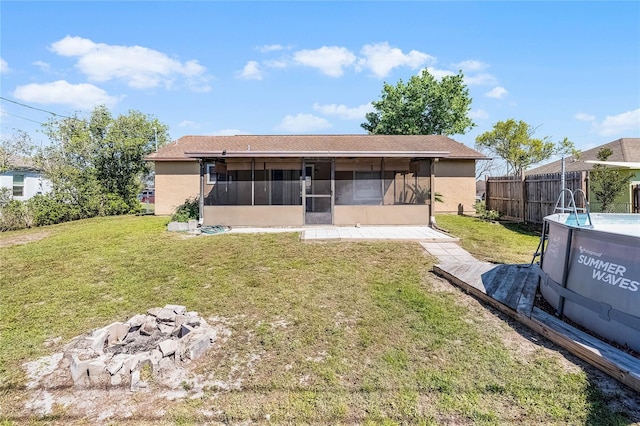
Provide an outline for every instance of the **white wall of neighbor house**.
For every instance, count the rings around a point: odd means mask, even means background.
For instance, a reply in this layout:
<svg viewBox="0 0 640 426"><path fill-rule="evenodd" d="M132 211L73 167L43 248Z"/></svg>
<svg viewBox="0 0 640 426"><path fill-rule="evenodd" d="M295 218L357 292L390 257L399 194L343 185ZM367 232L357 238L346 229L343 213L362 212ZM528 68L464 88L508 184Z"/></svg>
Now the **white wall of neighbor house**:
<svg viewBox="0 0 640 426"><path fill-rule="evenodd" d="M52 188L50 181L42 177L40 173L32 171L9 171L0 175L0 187L8 189L10 194L14 200L23 201L27 200L38 194L44 194L50 192Z"/></svg>
<svg viewBox="0 0 640 426"><path fill-rule="evenodd" d="M162 162L159 161L155 163L155 215L170 215L174 213L176 208L185 202L186 198L195 197L199 197L200 173L199 163L196 161L184 161Z"/></svg>

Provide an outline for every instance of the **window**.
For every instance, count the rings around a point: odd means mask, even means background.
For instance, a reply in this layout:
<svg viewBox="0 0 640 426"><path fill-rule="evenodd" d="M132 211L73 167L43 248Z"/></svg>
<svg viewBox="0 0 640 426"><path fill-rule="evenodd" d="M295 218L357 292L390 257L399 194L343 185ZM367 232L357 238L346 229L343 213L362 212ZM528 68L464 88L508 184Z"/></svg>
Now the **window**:
<svg viewBox="0 0 640 426"><path fill-rule="evenodd" d="M302 205L301 192L301 174L300 170L296 170L275 169L273 170L255 170L255 205Z"/></svg>
<svg viewBox="0 0 640 426"><path fill-rule="evenodd" d="M17 174L13 175L13 196L21 197L24 196L24 183L25 175L23 174Z"/></svg>
<svg viewBox="0 0 640 426"><path fill-rule="evenodd" d="M378 171L368 172L370 171L337 171L335 174L335 186L336 196L335 201L336 205L378 205L382 203L382 173Z"/></svg>
<svg viewBox="0 0 640 426"><path fill-rule="evenodd" d="M381 201L382 197L381 182L381 172L366 172L354 171L354 182L355 186L354 197L355 200L370 201Z"/></svg>
<svg viewBox="0 0 640 426"><path fill-rule="evenodd" d="M211 163L206 165L206 175L207 173L206 183L211 185L216 183L217 179L215 166L216 165Z"/></svg>

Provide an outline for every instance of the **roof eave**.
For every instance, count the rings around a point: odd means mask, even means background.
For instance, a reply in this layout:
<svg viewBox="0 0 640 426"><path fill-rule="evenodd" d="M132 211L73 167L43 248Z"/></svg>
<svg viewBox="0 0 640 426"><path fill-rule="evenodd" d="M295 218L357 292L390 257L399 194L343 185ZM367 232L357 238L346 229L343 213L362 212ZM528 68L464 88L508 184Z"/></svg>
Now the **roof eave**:
<svg viewBox="0 0 640 426"><path fill-rule="evenodd" d="M381 157L392 158L446 158L450 156L450 151L228 151L189 151L184 153L185 157L194 159L201 158L243 158L266 157L289 158L314 157L344 157L377 158Z"/></svg>

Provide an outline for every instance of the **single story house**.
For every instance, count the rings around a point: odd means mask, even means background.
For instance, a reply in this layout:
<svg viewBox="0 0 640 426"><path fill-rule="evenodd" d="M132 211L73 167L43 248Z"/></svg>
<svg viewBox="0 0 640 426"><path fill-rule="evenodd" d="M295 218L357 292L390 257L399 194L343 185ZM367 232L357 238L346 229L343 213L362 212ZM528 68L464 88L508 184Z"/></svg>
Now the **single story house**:
<svg viewBox="0 0 640 426"><path fill-rule="evenodd" d="M4 172L0 174L0 188L5 188L13 200L25 201L36 195L50 192L52 188L50 181L42 176L41 172L32 163L31 159L20 157L12 158L11 163L12 167Z"/></svg>
<svg viewBox="0 0 640 426"><path fill-rule="evenodd" d="M610 167L619 169L622 173L630 178L628 189L615 199L614 206L616 212L623 213L639 212L640 208L640 138L622 138L585 151L581 152L578 158L571 156L565 159L565 172L582 171L587 171L587 196L589 200L591 211L600 212L600 206L593 194L593 187L590 181L589 173L597 163L606 164ZM561 173L561 159L548 164L528 170L525 174L530 175ZM605 162L598 161L598 152L604 148L610 149L612 153Z"/></svg>
<svg viewBox="0 0 640 426"><path fill-rule="evenodd" d="M169 215L189 197L199 197L201 221L204 225L255 226L298 226L320 224L345 225L427 225L436 212L472 212L475 199L475 162L486 156L444 135L238 135L234 136L185 136L161 148L158 152L148 155L146 159L155 163L155 214ZM444 202L433 202L436 192Z"/></svg>

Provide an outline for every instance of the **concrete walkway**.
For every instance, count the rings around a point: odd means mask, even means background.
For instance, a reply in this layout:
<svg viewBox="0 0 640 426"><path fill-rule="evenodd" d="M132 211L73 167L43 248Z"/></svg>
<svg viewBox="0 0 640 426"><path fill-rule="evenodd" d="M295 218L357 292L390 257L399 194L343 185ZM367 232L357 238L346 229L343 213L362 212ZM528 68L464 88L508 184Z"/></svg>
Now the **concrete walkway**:
<svg viewBox="0 0 640 426"><path fill-rule="evenodd" d="M422 247L431 255L437 258L440 264L463 263L468 263L479 262L474 257L455 242L443 241L432 241L428 242L421 242Z"/></svg>
<svg viewBox="0 0 640 426"><path fill-rule="evenodd" d="M300 233L302 240L379 240L414 241L444 241L454 243L456 239L442 232L433 229L427 226L363 226L359 227L349 226L313 226L315 227L293 228L234 228L226 233L261 233L294 232Z"/></svg>

